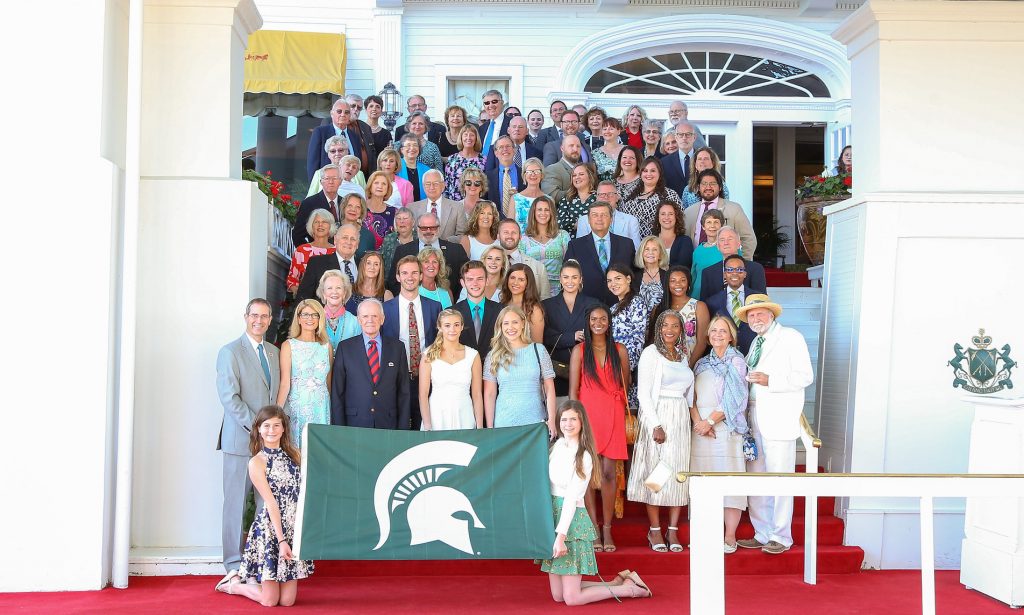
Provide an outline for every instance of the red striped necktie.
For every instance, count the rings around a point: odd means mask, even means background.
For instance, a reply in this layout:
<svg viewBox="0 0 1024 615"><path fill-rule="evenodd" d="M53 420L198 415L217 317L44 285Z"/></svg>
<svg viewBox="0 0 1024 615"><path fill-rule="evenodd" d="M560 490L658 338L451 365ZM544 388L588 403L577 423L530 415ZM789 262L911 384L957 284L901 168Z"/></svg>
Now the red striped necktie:
<svg viewBox="0 0 1024 615"><path fill-rule="evenodd" d="M379 383L380 377L380 363L376 340L369 340L369 348L367 353L370 372L372 380L375 385Z"/></svg>

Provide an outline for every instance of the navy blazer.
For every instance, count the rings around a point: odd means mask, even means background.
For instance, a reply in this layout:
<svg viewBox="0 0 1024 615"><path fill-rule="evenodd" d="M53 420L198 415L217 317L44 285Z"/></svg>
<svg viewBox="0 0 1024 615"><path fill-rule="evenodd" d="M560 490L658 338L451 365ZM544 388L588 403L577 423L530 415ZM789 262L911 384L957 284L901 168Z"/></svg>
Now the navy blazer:
<svg viewBox="0 0 1024 615"><path fill-rule="evenodd" d="M586 328L585 315L590 308L601 303L596 299L582 294L577 295L573 310L570 312L561 293L542 302L545 318L544 345L548 350L553 360L568 364L572 349L576 346L575 333ZM568 381L561 378L556 377L555 381L556 395L563 396L568 394Z"/></svg>
<svg viewBox="0 0 1024 615"><path fill-rule="evenodd" d="M583 286L580 293L594 298L612 307L618 300L607 288L605 271L601 268L592 232L581 237L575 238L569 242L563 261L574 259L580 263L582 270ZM616 263L622 263L632 270L635 254L635 248L631 239L622 236L609 233L610 245L609 264Z"/></svg>
<svg viewBox="0 0 1024 615"><path fill-rule="evenodd" d="M732 318L728 308L728 293L727 289L723 289L707 298L706 303L710 316L714 316L719 314ZM736 344L737 348L742 354L746 355L749 350L751 344L757 335L749 326L746 322L741 322L738 328ZM752 288L744 284L744 291L745 296L758 293L765 293L763 289Z"/></svg>
<svg viewBox="0 0 1024 615"><path fill-rule="evenodd" d="M689 180L689 170L682 168L681 160L676 153L659 158L663 169L666 186L675 190L681 196L688 184Z"/></svg>
<svg viewBox="0 0 1024 615"><path fill-rule="evenodd" d="M424 322L418 324L423 330L424 344L420 351L425 351L428 346L434 342L437 334L437 321L442 309L441 304L435 300L420 296L422 314ZM384 322L381 329L381 335L400 340L400 332L399 297L397 296L384 302ZM418 378L418 373L412 376Z"/></svg>
<svg viewBox="0 0 1024 615"><path fill-rule="evenodd" d="M700 300L706 301L710 296L725 288L724 273L724 260L708 266L702 271ZM763 266L758 263L744 259L746 274L744 285L748 288L763 289L757 292L764 293L766 288L766 278Z"/></svg>
<svg viewBox="0 0 1024 615"><path fill-rule="evenodd" d="M501 207L503 202L502 193L502 182L499 173L499 168L496 164L493 168L484 171L488 182L488 191L482 197L492 201L496 204L501 218L505 217ZM510 168L516 168L517 179L516 188L517 192L525 189L526 185L522 169L513 164Z"/></svg>
<svg viewBox="0 0 1024 615"><path fill-rule="evenodd" d="M462 314L464 319L464 326L460 339L460 343L473 348L479 352L482 361L490 349L490 344L498 314L505 307L497 302L485 298L479 338L476 333L468 300L464 299L455 304L454 308Z"/></svg>
<svg viewBox="0 0 1024 615"><path fill-rule="evenodd" d="M521 160L524 165L528 159L533 158L542 159L543 155L541 150L535 147L527 140L525 143L526 156ZM485 171L495 168L497 165L496 155L492 149L488 154L485 163Z"/></svg>
<svg viewBox="0 0 1024 615"><path fill-rule="evenodd" d="M397 339L381 336L380 362L380 378L377 384L372 382L363 334L341 341L336 350L331 383L331 424L367 428L410 430L410 382L404 345Z"/></svg>
<svg viewBox="0 0 1024 615"><path fill-rule="evenodd" d="M689 236L681 235L675 238L669 252L669 262L670 266L679 265L692 269L692 257L694 249L692 240Z"/></svg>
<svg viewBox="0 0 1024 615"><path fill-rule="evenodd" d="M350 123L346 130L347 135L352 146L350 153L360 158L362 172L367 178L377 167L377 154L376 147L369 124L358 120ZM336 135L335 126L331 123L313 128L308 147L306 163L307 179L311 180L316 170L331 162L324 148L327 139Z"/></svg>

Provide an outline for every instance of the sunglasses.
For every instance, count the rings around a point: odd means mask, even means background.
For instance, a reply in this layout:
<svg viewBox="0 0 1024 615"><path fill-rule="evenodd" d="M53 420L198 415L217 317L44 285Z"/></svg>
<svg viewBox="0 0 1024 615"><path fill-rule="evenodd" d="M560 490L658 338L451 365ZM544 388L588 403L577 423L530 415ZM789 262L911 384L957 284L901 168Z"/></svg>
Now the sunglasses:
<svg viewBox="0 0 1024 615"><path fill-rule="evenodd" d="M465 186L481 187L482 186L482 182L477 180L468 180L462 183Z"/></svg>

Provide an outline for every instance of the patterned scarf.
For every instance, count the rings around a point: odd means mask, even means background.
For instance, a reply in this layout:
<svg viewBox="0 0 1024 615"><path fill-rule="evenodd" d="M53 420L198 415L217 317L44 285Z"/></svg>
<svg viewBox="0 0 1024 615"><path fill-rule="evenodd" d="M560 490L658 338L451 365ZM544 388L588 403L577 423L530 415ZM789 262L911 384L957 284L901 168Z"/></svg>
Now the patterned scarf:
<svg viewBox="0 0 1024 615"><path fill-rule="evenodd" d="M742 354L731 345L726 351L723 357L719 358L713 349L707 356L700 359L695 367L695 376L711 369L717 377L718 394L727 426L734 432L740 434L747 434L749 430L745 414L748 400L748 384L745 380L746 370L746 363Z"/></svg>

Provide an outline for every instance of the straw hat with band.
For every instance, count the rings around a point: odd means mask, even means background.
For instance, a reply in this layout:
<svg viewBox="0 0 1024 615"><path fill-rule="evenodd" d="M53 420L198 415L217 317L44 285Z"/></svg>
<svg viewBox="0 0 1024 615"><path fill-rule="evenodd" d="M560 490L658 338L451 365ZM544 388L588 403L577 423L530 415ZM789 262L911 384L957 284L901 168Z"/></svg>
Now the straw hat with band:
<svg viewBox="0 0 1024 615"><path fill-rule="evenodd" d="M745 303L742 307L735 309L735 314L741 321L746 322L746 313L753 309L767 309L771 311L776 319L782 314L782 306L771 301L767 294L753 294L746 297Z"/></svg>

